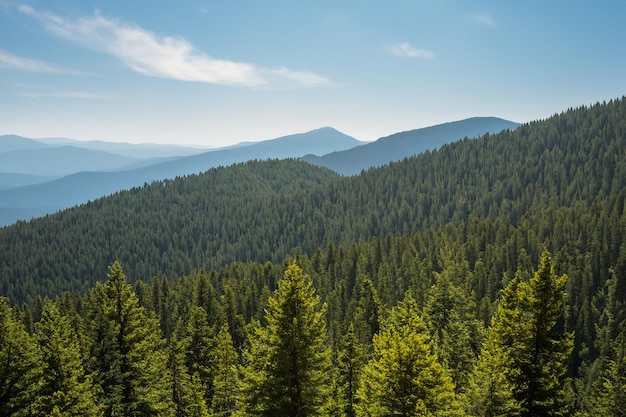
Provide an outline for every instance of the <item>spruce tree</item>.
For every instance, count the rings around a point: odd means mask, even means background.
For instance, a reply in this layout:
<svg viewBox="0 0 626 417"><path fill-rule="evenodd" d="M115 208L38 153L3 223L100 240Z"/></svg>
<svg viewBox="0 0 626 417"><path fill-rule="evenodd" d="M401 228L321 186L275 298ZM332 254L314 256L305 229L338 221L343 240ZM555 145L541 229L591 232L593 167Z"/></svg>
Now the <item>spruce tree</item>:
<svg viewBox="0 0 626 417"><path fill-rule="evenodd" d="M379 334L374 336L374 356L366 365L361 375L361 382L357 392L358 401L356 405L357 416L379 417L388 416L463 416L463 411L455 393L455 387L447 370L439 363L431 345L427 329L419 315L416 301L408 294L405 300L392 309Z"/></svg>
<svg viewBox="0 0 626 417"><path fill-rule="evenodd" d="M126 282L125 275L119 262L115 262L109 269L107 284L97 284L92 294L91 329L91 361L95 379L102 391L100 401L105 407L105 416L171 416L174 410L171 391L171 377L167 368L167 355L157 319L149 316L139 304L137 296Z"/></svg>
<svg viewBox="0 0 626 417"><path fill-rule="evenodd" d="M216 345L213 354L213 367L212 371L213 379L213 395L210 408L211 415L225 417L231 415L235 408L235 402L237 395L238 384L237 373L238 354L234 347L232 338L228 329L228 325L224 324L221 328L217 336Z"/></svg>
<svg viewBox="0 0 626 417"><path fill-rule="evenodd" d="M346 417L353 417L357 414L354 408L356 401L356 395L359 382L360 373L365 361L365 355L364 348L358 340L353 323L350 323L347 334L344 337L343 343L337 357L338 367L338 381L340 397L339 399Z"/></svg>
<svg viewBox="0 0 626 417"><path fill-rule="evenodd" d="M203 307L191 307L190 314L187 324L184 342L186 357L186 366L191 375L197 374L200 382L203 388L202 394L208 407L211 403L213 394L213 376L212 372L214 359L213 351L215 347L214 327L209 325L209 319L207 313Z"/></svg>
<svg viewBox="0 0 626 417"><path fill-rule="evenodd" d="M6 298L0 296L0 417L19 416L29 416L33 413L32 406L36 399L43 371L39 348L34 339L24 330L24 326L14 318L12 310L9 306Z"/></svg>
<svg viewBox="0 0 626 417"><path fill-rule="evenodd" d="M37 332L36 338L40 347L44 368L44 372L33 415L47 416L55 409L64 416L102 416L102 409L97 403L94 386L90 375L86 374L77 336L71 325L68 317L61 314L57 306L48 300L44 305L40 321L36 325Z"/></svg>
<svg viewBox="0 0 626 417"><path fill-rule="evenodd" d="M483 340L484 328L475 318L471 309L471 303L469 298L452 280L450 269L445 269L441 274L435 274L437 282L429 291L423 315L425 323L431 335L433 345L440 361L450 369L452 378L458 390L465 388L468 377L477 358Z"/></svg>
<svg viewBox="0 0 626 417"><path fill-rule="evenodd" d="M263 327L256 321L249 329L249 347L244 354L245 365L242 369L242 376L240 404L240 415L297 417L320 416L327 415L330 401L329 395L330 381L330 350L327 345L327 340L325 319L326 305L320 306L320 298L315 293L310 277L304 274L299 266L292 262L287 268L283 279L279 281L277 290L273 296L268 299L268 305L265 311L267 326Z"/></svg>
<svg viewBox="0 0 626 417"><path fill-rule="evenodd" d="M516 403L512 406L515 410L519 406L519 414L523 417L534 417L567 415L566 386L566 375L568 359L573 347L572 335L559 330L557 325L562 313L564 290L567 276L556 276L550 254L545 250L541 257L539 268L529 282L524 282L519 273L503 292L501 300L489 330L488 347L493 358L493 363L497 364L510 387ZM503 407L511 406L507 398Z"/></svg>

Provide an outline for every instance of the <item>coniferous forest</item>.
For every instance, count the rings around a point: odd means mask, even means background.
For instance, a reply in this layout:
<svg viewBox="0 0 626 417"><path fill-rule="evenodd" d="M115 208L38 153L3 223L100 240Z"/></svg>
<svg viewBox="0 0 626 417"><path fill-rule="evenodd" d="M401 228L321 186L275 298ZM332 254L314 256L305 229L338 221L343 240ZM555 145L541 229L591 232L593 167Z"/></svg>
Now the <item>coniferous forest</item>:
<svg viewBox="0 0 626 417"><path fill-rule="evenodd" d="M545 120L525 124L514 130L462 141L347 178L297 160L256 161L212 169L202 174L155 182L38 219L0 228L0 416L578 416L621 416L626 410L626 98L571 109Z"/></svg>

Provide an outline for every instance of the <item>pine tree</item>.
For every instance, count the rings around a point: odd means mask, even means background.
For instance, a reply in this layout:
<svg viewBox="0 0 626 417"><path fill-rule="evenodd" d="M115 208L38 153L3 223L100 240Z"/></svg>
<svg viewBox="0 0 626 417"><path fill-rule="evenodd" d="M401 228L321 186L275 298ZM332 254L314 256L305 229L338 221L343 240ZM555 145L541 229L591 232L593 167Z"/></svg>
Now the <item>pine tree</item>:
<svg viewBox="0 0 626 417"><path fill-rule="evenodd" d="M499 367L511 389L516 403L512 405L513 409L519 408L520 416L525 417L559 416L567 414L566 399L566 378L567 362L573 346L572 335L558 330L557 324L562 312L564 289L567 278L564 274L561 278L556 276L550 253L543 251L539 268L529 282L524 282L519 274L515 277L503 292L501 300L489 330L488 347L493 363ZM504 409L511 406L507 398L503 405Z"/></svg>
<svg viewBox="0 0 626 417"><path fill-rule="evenodd" d="M359 341L356 335L354 325L350 323L347 333L344 338L343 344L338 354L337 363L338 361L338 381L341 403L346 417L353 417L357 414L354 408L356 401L356 396L359 380L360 373L364 364L365 356L364 348Z"/></svg>
<svg viewBox="0 0 626 417"><path fill-rule="evenodd" d="M188 370L192 375L197 374L203 390L202 394L208 407L211 403L213 394L213 376L212 372L214 360L213 351L215 347L214 327L209 325L208 315L203 307L192 307L190 311L190 315L187 325L184 343L186 354L186 365Z"/></svg>
<svg viewBox="0 0 626 417"><path fill-rule="evenodd" d="M14 318L12 310L4 297L0 297L0 417L11 416L30 416L32 412L32 406L37 396L43 369L38 347L34 339L24 330L24 326Z"/></svg>
<svg viewBox="0 0 626 417"><path fill-rule="evenodd" d="M268 299L268 305L265 312L267 327L261 327L257 321L249 328L249 348L244 354L245 365L242 369L242 376L240 406L240 415L302 417L327 415L329 405L330 369L330 351L327 345L326 327L324 318L326 310L325 304L320 307L320 298L315 294L310 277L302 272L301 268L293 263L288 266L283 279L279 281L277 290L273 296Z"/></svg>
<svg viewBox="0 0 626 417"><path fill-rule="evenodd" d="M176 417L208 417L208 408L204 399L204 394L205 390L200 382L197 371L192 375L196 376L195 380L189 372L185 363L186 357L184 347L184 343L174 335L170 340L168 350L168 367L171 375L172 385L171 390L174 404Z"/></svg>
<svg viewBox="0 0 626 417"><path fill-rule="evenodd" d="M465 387L469 375L476 360L483 341L484 328L475 318L470 309L471 305L469 298L464 294L463 290L454 284L450 275L450 270L446 269L440 274L436 274L436 283L429 292L423 314L425 323L431 335L433 345L440 361L450 369L453 381L459 390Z"/></svg>
<svg viewBox="0 0 626 417"><path fill-rule="evenodd" d="M438 361L431 346L427 330L418 313L417 302L408 294L405 300L392 309L388 318L384 323L379 334L374 336L374 356L366 365L361 375L361 382L357 392L358 401L356 405L357 416L377 417L381 416L463 416L463 411L455 393L455 386L447 371Z"/></svg>
<svg viewBox="0 0 626 417"><path fill-rule="evenodd" d="M86 374L77 336L71 325L68 317L61 315L57 306L48 300L43 307L41 319L36 325L37 332L36 337L41 351L44 368L44 372L33 415L47 416L55 409L64 416L102 416L102 409L97 403L91 376Z"/></svg>
<svg viewBox="0 0 626 417"><path fill-rule="evenodd" d="M592 402L593 404L590 416L599 417L626 417L626 331L622 330L615 342L614 355L613 359L609 360L607 368L603 373L599 381L600 388ZM622 328L626 327L626 322L622 322Z"/></svg>
<svg viewBox="0 0 626 417"><path fill-rule="evenodd" d="M489 337L483 348L473 371L469 376L468 385L464 391L468 413L473 416L482 417L518 417L520 412L520 406L513 396L513 386L503 372L504 365L501 361L505 358L500 346Z"/></svg>
<svg viewBox="0 0 626 417"><path fill-rule="evenodd" d="M108 280L107 284L98 284L92 292L91 330L91 357L95 380L102 389L101 402L105 405L105 416L171 416L173 411L170 376L167 367L167 356L157 320L148 316L139 304L137 297L126 282L124 273L118 261L109 268Z"/></svg>
<svg viewBox="0 0 626 417"><path fill-rule="evenodd" d="M213 395L210 410L211 415L218 416L229 416L235 408L235 402L237 395L238 382L237 373L238 354L234 348L232 338L228 329L228 325L224 324L221 328L217 336L216 345L213 354L213 367L212 371L213 379Z"/></svg>

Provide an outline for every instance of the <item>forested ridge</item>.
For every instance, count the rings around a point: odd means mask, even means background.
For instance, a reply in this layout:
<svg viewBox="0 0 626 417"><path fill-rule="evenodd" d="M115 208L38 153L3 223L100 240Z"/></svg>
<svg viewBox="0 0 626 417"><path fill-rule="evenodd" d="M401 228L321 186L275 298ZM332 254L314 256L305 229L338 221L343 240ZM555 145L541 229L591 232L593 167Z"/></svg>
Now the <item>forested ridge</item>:
<svg viewBox="0 0 626 417"><path fill-rule="evenodd" d="M515 225L523 214L545 208L569 207L579 202L588 205L597 199L620 194L626 181L625 99L570 110L546 120L523 125L516 130L446 145L439 150L343 179L327 171L294 161L259 161L211 170L203 174L154 183L39 219L0 229L0 291L17 302L32 300L33 294L54 295L64 290L87 289L95 282L97 274L118 258L130 276L147 278L162 274L175 275L186 274L196 268L212 269L234 261L279 262L296 249L308 254L330 243L343 244L366 241L389 234L399 235L466 220L471 214L480 218L507 218Z"/></svg>
<svg viewBox="0 0 626 417"><path fill-rule="evenodd" d="M482 416L615 416L625 410L624 349L626 334L626 98L576 109L496 135L450 144L436 151L347 178L295 161L257 161L145 186L42 219L1 229L2 295L10 297L0 305L0 387L0 415L89 415L150 415L385 416L389 415Z"/></svg>

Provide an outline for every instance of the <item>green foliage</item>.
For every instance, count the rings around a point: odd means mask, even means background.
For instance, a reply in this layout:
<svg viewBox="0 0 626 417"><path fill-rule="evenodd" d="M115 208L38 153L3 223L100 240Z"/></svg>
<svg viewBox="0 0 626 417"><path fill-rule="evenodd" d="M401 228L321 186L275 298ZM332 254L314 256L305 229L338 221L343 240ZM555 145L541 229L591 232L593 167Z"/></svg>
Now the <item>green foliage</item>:
<svg viewBox="0 0 626 417"><path fill-rule="evenodd" d="M115 262L109 269L107 284L98 284L93 291L91 317L92 326L90 330L92 341L90 354L92 363L91 368L96 376L95 380L102 390L100 401L105 407L105 416L123 415L128 416L172 416L172 404L170 386L171 377L167 368L167 355L164 348L164 342L160 337L159 322L155 319L148 316L138 302L138 298L126 282L125 275L119 262Z"/></svg>
<svg viewBox="0 0 626 417"><path fill-rule="evenodd" d="M159 182L131 190L44 218L0 229L0 292L17 303L32 302L38 294L52 296L65 290L84 291L96 282L92 271L104 270L113 259L121 259L132 277L172 276L189 274L193 268L214 269L231 262L280 262L296 250L309 255L319 248L332 244L349 244L392 235L408 234L451 223L457 224L471 217L496 219L502 217L517 225L526 213L590 203L623 193L626 183L626 143L623 138L625 128L626 98L571 110L543 121L526 124L513 131L460 141L400 162L342 179L330 172L298 161L256 161L225 168L216 168L200 175ZM378 290L382 303L393 305L380 289L394 289L384 285ZM546 216L543 225L550 227ZM230 322L231 333L237 333Z"/></svg>
<svg viewBox="0 0 626 417"><path fill-rule="evenodd" d="M32 410L31 408L37 397L41 378L43 374L43 368L39 349L33 337L26 333L22 324L13 317L13 312L5 298L0 297L0 416L29 416Z"/></svg>
<svg viewBox="0 0 626 417"><path fill-rule="evenodd" d="M504 290L501 302L491 324L486 348L483 352L484 359L490 357L507 381L495 379L493 370L488 367L483 372L496 393L493 399L488 397L492 391L489 387L482 392L488 396L481 400L484 409L500 413L504 410L519 407L519 415L527 417L568 415L566 396L566 374L568 361L573 347L573 334L560 331L557 323L562 314L564 292L567 276L563 275L559 277L555 273L551 255L545 250L541 257L539 269L527 284L518 277ZM510 399L502 393L510 386L513 396L517 405L511 404Z"/></svg>
<svg viewBox="0 0 626 417"><path fill-rule="evenodd" d="M357 394L358 401L355 408L358 416L434 416L462 416L463 412L454 391L454 384L447 371L438 361L431 346L427 330L420 317L414 299L409 295L403 302L393 308L388 319L384 324L380 333L374 336L374 356L364 368Z"/></svg>
<svg viewBox="0 0 626 417"><path fill-rule="evenodd" d="M213 396L210 409L211 415L216 416L230 416L235 409L238 392L238 374L237 369L238 359L238 354L233 345L233 341L228 329L228 325L224 324L221 328L217 336L216 345L213 354L213 367L212 371L213 379Z"/></svg>
<svg viewBox="0 0 626 417"><path fill-rule="evenodd" d="M61 314L57 306L48 300L44 305L40 321L36 325L37 332L36 338L40 348L43 362L43 374L35 403L32 415L47 416L55 410L65 416L102 416L102 410L97 401L95 387L92 382L91 376L86 374L77 335L70 323L69 318Z"/></svg>
<svg viewBox="0 0 626 417"><path fill-rule="evenodd" d="M242 370L241 403L242 415L306 417L304 416L324 416L329 406L328 389L330 385L329 373L331 368L330 351L327 346L326 325L324 319L326 308L325 304L320 307L320 298L315 294L310 277L302 272L303 271L294 262L288 266L283 279L279 282L277 291L268 301L265 316L267 327L261 327L257 324L251 328L249 349L244 354L245 366Z"/></svg>

